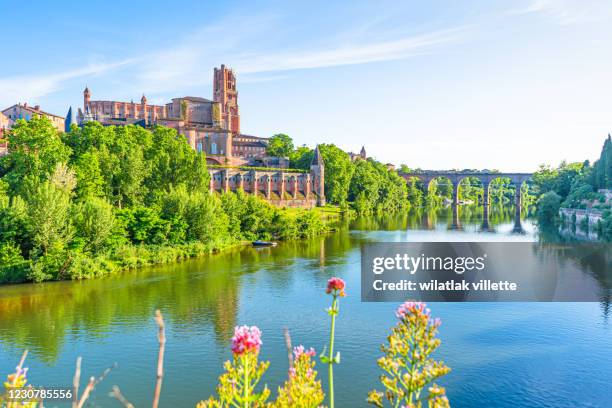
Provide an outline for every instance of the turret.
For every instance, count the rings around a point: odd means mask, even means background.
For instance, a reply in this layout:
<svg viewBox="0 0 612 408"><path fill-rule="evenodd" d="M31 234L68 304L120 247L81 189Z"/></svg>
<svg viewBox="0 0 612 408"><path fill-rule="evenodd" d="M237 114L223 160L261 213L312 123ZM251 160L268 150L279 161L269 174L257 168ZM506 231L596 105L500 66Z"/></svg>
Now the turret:
<svg viewBox="0 0 612 408"><path fill-rule="evenodd" d="M74 117L73 110L72 112L72 107L70 106L65 119L65 132L69 132L72 123L76 123Z"/></svg>
<svg viewBox="0 0 612 408"><path fill-rule="evenodd" d="M367 160L367 155L366 153L365 146L362 146L362 148L360 152L360 157L365 160L366 158Z"/></svg>
<svg viewBox="0 0 612 408"><path fill-rule="evenodd" d="M325 180L324 167L324 162L318 144L315 149L314 155L310 167L310 171L313 184L313 189L317 196L317 206L324 206L326 202L325 195L324 184Z"/></svg>

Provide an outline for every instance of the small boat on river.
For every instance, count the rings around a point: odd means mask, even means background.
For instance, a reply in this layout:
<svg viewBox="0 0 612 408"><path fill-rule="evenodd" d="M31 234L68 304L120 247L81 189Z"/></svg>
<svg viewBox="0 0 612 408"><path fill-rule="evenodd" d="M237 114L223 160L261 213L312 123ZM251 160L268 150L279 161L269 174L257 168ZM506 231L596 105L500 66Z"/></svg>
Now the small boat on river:
<svg viewBox="0 0 612 408"><path fill-rule="evenodd" d="M257 240L252 242L253 247L275 247L277 246L277 242L271 241L265 241Z"/></svg>

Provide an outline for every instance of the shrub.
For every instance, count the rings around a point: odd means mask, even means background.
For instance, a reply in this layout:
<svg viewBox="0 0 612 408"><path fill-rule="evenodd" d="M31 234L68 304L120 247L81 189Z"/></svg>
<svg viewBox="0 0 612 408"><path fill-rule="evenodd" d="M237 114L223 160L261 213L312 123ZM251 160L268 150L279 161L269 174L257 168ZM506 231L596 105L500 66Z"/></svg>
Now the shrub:
<svg viewBox="0 0 612 408"><path fill-rule="evenodd" d="M107 276L117 271L118 269L117 265L103 256L92 257L82 253L72 253L72 260L66 272L66 276L71 279L76 280L96 278Z"/></svg>
<svg viewBox="0 0 612 408"><path fill-rule="evenodd" d="M547 227L555 225L559 212L561 202L561 198L558 194L553 191L549 191L540 197L537 203L537 216L538 222L540 226Z"/></svg>
<svg viewBox="0 0 612 408"><path fill-rule="evenodd" d="M268 367L270 362L258 362L258 357L261 345L261 333L256 326L249 327L248 326L235 327L235 332L232 342L233 361L227 361L224 365L226 372L219 377L220 382L217 391L219 396L218 400L212 397L205 401L201 401L196 407L200 408L213 407L217 408L233 406L238 407L264 407L270 392L266 385L261 392L256 392L255 388Z"/></svg>
<svg viewBox="0 0 612 408"><path fill-rule="evenodd" d="M0 245L0 283L14 283L26 281L29 270L30 263L24 259L18 246L12 242L6 242Z"/></svg>
<svg viewBox="0 0 612 408"><path fill-rule="evenodd" d="M407 302L399 306L396 315L399 320L388 338L388 344L381 347L385 355L378 360L378 366L386 372L379 378L385 389L385 393L374 390L369 393L368 402L378 407L383 407L385 400L392 406L396 407L400 405L412 408L420 407L422 403L422 391L430 383L436 379L448 373L450 369L444 363L433 360L430 356L439 346L441 342L436 336L440 325L440 320L431 318L429 310L423 302ZM434 384L429 389L428 406L441 408L450 406L442 388Z"/></svg>
<svg viewBox="0 0 612 408"><path fill-rule="evenodd" d="M162 219L159 214L155 209L141 206L124 209L117 211L117 216L126 227L130 240L136 243L159 244L165 241L169 226L168 222Z"/></svg>
<svg viewBox="0 0 612 408"><path fill-rule="evenodd" d="M98 252L107 247L115 226L115 218L112 205L103 199L95 198L92 198L82 203L75 205L73 209L73 222L76 232L76 239L81 239L83 249L87 251Z"/></svg>
<svg viewBox="0 0 612 408"><path fill-rule="evenodd" d="M293 349L293 366L289 371L289 378L285 382L283 387L279 387L277 400L271 404L273 408L291 408L296 407L301 408L320 407L325 397L321 386L321 382L317 378L317 371L314 370L316 364L312 359L315 354L314 349L305 350L303 346L298 346Z"/></svg>
<svg viewBox="0 0 612 408"><path fill-rule="evenodd" d="M56 186L48 181L46 181L36 186L26 199L29 217L28 222L28 226L32 239L34 248L45 254L52 250L62 250L71 239L73 235L73 229L70 218L70 193Z"/></svg>

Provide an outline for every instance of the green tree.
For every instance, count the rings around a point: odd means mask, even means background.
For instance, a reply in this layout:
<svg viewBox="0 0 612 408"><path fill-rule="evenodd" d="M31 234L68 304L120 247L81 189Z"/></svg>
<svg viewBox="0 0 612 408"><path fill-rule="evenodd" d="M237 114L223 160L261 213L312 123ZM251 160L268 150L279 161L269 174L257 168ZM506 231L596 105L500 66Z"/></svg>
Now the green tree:
<svg viewBox="0 0 612 408"><path fill-rule="evenodd" d="M359 213L366 214L372 213L376 206L379 200L379 191L381 187L382 180L371 161L367 160L357 160L354 164L355 169L350 182L348 200L354 202L356 209Z"/></svg>
<svg viewBox="0 0 612 408"><path fill-rule="evenodd" d="M560 207L561 203L561 198L558 194L553 191L549 191L541 196L538 201L537 206L537 215L538 223L543 227L549 227L554 226L558 217Z"/></svg>
<svg viewBox="0 0 612 408"><path fill-rule="evenodd" d="M86 201L74 206L73 211L73 223L76 233L75 239L81 240L83 251L99 252L107 247L111 236L115 227L115 219L112 205L103 199L99 198L91 197Z"/></svg>
<svg viewBox="0 0 612 408"><path fill-rule="evenodd" d="M228 229L228 217L221 207L220 201L216 196L206 193L193 193L188 201L187 214L187 222L188 226L187 233L187 240L195 240L215 246L228 242L229 238Z"/></svg>
<svg viewBox="0 0 612 408"><path fill-rule="evenodd" d="M70 192L59 188L49 181L44 181L34 188L32 192L27 196L28 222L28 227L33 246L36 251L45 255L52 249L58 251L62 251L73 236L73 229L70 218Z"/></svg>
<svg viewBox="0 0 612 408"><path fill-rule="evenodd" d="M288 157L293 152L294 148L293 141L291 137L283 133L279 133L274 135L269 139L267 149L267 153L269 156L273 156Z"/></svg>
<svg viewBox="0 0 612 408"><path fill-rule="evenodd" d="M170 186L184 185L191 191L208 191L209 177L204 154L199 153L189 146L186 138L179 134L173 129L157 126L152 131L153 139L149 149L145 152L145 159L150 165L144 183L147 188L150 202L162 193L169 190Z"/></svg>
<svg viewBox="0 0 612 408"><path fill-rule="evenodd" d="M612 189L612 139L609 133L608 137L604 143L600 157L593 165L592 180L591 184L593 185L595 189Z"/></svg>
<svg viewBox="0 0 612 408"><path fill-rule="evenodd" d="M355 167L348 156L348 154L333 144L320 144L319 149L323 157L325 168L325 192L327 200L331 203L340 205L344 205L347 201L348 195L348 191Z"/></svg>
<svg viewBox="0 0 612 408"><path fill-rule="evenodd" d="M21 249L22 254L26 255L31 248L31 238L29 234L28 221L28 209L24 200L19 196L10 198L6 195L0 195L0 244L11 243L18 245Z"/></svg>
<svg viewBox="0 0 612 408"><path fill-rule="evenodd" d="M423 192L418 185L419 181L415 178L411 178L407 183L407 198L410 204L414 207L421 207L424 203L424 196Z"/></svg>
<svg viewBox="0 0 612 408"><path fill-rule="evenodd" d="M74 167L77 179L77 185L76 192L78 197L82 199L90 197L100 197L104 196L105 181L100 168L100 162L98 152L94 147L75 159Z"/></svg>
<svg viewBox="0 0 612 408"><path fill-rule="evenodd" d="M290 161L290 167L295 169L299 169L308 170L312 161L314 153L314 150L311 149L304 145L297 148L297 149L290 153L289 157Z"/></svg>
<svg viewBox="0 0 612 408"><path fill-rule="evenodd" d="M142 206L137 206L130 208L122 209L117 212L117 216L121 223L125 226L131 241L138 244L160 244L165 241L168 230L168 222L160 217L160 215L155 209Z"/></svg>
<svg viewBox="0 0 612 408"><path fill-rule="evenodd" d="M58 132L48 118L36 116L27 121L21 119L16 122L8 136L9 144L9 154L2 159L0 166L0 172L14 194L24 193L30 187L42 181L46 180L55 169L58 163L66 163L70 154L70 148L62 143Z"/></svg>

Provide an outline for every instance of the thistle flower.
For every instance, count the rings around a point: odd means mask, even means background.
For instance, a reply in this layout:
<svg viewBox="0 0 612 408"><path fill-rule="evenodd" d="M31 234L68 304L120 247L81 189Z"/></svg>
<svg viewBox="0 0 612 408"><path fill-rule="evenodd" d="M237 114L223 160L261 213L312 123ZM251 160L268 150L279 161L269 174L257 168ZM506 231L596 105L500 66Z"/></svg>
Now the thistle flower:
<svg viewBox="0 0 612 408"><path fill-rule="evenodd" d="M342 297L346 295L344 291L346 285L344 280L340 278L336 277L333 277L328 280L327 284L326 293L336 295Z"/></svg>
<svg viewBox="0 0 612 408"><path fill-rule="evenodd" d="M261 332L258 327L254 326L236 326L232 340L232 351L234 354L239 356L251 352L258 353L262 344L261 337Z"/></svg>

